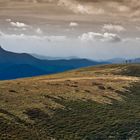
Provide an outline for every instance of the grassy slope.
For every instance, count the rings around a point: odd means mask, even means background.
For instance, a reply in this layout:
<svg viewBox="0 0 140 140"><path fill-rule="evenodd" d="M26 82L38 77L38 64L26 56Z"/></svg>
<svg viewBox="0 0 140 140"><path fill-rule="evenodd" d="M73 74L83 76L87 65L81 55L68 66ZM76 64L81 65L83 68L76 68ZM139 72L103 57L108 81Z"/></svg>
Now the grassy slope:
<svg viewBox="0 0 140 140"><path fill-rule="evenodd" d="M13 140L45 140L49 139L72 140L79 140L83 139L88 140L110 140L108 139L115 140L140 139L140 86L139 81L133 81L133 75L139 77L140 75L139 71L140 65L110 65L106 66L91 67L87 68L55 75L51 75L46 77L38 77L30 79L23 79L12 81L6 81L0 82L0 139ZM79 79L69 80L69 78L92 77L93 75L93 79L85 79L81 80ZM116 79L124 76L126 77L131 75L132 80L120 79ZM122 76L118 76L120 73ZM106 77L103 80L102 77Z"/></svg>

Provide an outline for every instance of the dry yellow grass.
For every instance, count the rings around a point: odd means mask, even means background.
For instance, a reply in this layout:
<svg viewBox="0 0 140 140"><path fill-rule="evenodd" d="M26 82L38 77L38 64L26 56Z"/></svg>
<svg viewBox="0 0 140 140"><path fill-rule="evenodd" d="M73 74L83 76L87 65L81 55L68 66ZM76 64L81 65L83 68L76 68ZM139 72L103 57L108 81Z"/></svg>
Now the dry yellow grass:
<svg viewBox="0 0 140 140"><path fill-rule="evenodd" d="M140 115L136 112L139 108L139 100L134 104L137 97L137 91L134 99L130 107L130 105L126 103L130 92L128 91L133 84L140 82L140 76L127 76L132 74L136 75L125 65L112 65L108 66L92 67L56 74L54 75L42 76L31 78L20 79L8 81L0 81L0 120L2 123L0 129L7 132L1 133L0 138L6 137L6 140L9 135L14 139L18 139L25 136L33 134L30 138L35 138L43 140L49 139L48 136L52 138L64 139L68 139L72 136L72 139L77 139L75 135L76 134L72 132L74 128L77 130L77 134L81 140L82 136L82 133L89 134L91 130L90 129L96 130L98 133L93 135L95 136L101 131L95 128L99 128L104 129L103 135L106 136L105 132L109 134L112 124L115 128L122 120L117 118L121 116L124 118L133 111L134 111L133 119L137 115L138 119ZM110 128L108 129L105 127L101 120L98 122L99 117L106 120L105 124L110 124ZM118 105L123 104L122 109L114 105L114 101L117 101ZM34 129L26 126L26 124L30 124ZM119 133L121 133L121 125L118 129ZM115 121L120 121L114 126L114 121ZM122 73L127 69L129 73ZM64 128L69 128L68 132L71 131L71 133L67 133L67 129ZM115 115L110 117L113 111ZM128 123L130 123L131 117L128 119ZM86 130L84 129L85 125L88 126ZM7 127L8 125L8 130L11 129L11 132L7 131ZM67 120L71 124L67 125ZM96 125L96 123L102 123L100 125ZM90 112L96 113L91 115ZM36 117L31 119L30 116ZM49 135L45 133L49 131ZM66 127L62 128L63 124ZM132 106L132 108L129 112L129 110ZM124 119L123 121L124 125L125 123ZM89 124L90 121L93 124ZM20 133L18 131L20 127ZM49 116L49 121L48 119L47 116ZM139 68L139 65L136 67ZM108 111L110 112L108 115ZM72 125L76 124L76 126Z"/></svg>
<svg viewBox="0 0 140 140"><path fill-rule="evenodd" d="M37 77L33 78L22 79L10 81L1 81L0 84L0 107L10 111L11 112L18 113L15 115L20 115L20 116L24 115L23 112L26 108L36 108L38 107L43 109L47 107L48 109L48 113L53 113L49 110L55 108L64 108L64 106L53 101L49 98L46 97L49 96L57 98L63 98L69 100L91 100L104 104L102 103L110 104L112 103L112 99L114 100L123 101L123 97L125 97L125 95L119 93L126 90L126 87L128 87L134 82L136 82L140 80L138 77L116 75L112 74L112 71L116 71L114 72L121 70L117 67L113 68L109 68L105 69L99 68L86 68L89 70L84 69L67 72L54 75L44 76ZM26 116L23 117L26 119Z"/></svg>

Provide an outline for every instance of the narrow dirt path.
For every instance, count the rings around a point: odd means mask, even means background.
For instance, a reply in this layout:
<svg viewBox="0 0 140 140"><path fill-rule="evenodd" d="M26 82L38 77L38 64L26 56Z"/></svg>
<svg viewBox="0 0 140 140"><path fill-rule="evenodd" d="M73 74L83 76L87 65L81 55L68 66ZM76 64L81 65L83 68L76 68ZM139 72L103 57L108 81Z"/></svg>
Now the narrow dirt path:
<svg viewBox="0 0 140 140"><path fill-rule="evenodd" d="M110 80L118 80L131 81L135 82L140 81L140 78L136 77L126 76L102 76L98 77L94 76L95 77L79 77L67 78L53 79L46 79L43 81L50 82L61 82L69 80L71 81L86 80L107 80L105 79Z"/></svg>

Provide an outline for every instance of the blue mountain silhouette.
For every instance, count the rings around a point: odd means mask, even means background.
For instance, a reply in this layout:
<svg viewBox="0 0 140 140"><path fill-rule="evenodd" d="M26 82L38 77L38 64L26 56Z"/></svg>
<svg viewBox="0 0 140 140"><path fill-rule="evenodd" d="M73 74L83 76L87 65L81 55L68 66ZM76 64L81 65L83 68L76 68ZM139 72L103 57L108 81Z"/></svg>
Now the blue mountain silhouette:
<svg viewBox="0 0 140 140"><path fill-rule="evenodd" d="M4 50L1 46L0 49L0 80L14 79L19 78L35 76L41 75L50 74L61 72L68 70L70 70L83 67L91 66L100 64L104 64L106 62L99 62L93 61L86 59L81 59L59 60L41 60L36 58L29 54L25 53L16 53Z"/></svg>

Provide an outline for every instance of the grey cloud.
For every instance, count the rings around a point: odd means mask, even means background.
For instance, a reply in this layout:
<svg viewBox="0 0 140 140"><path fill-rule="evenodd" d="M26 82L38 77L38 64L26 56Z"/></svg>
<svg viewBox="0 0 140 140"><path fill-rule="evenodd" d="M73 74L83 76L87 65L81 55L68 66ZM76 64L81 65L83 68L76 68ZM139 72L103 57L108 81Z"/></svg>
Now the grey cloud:
<svg viewBox="0 0 140 140"><path fill-rule="evenodd" d="M21 28L25 27L24 28L29 26L24 23L18 22L10 22L11 25L15 27Z"/></svg>
<svg viewBox="0 0 140 140"><path fill-rule="evenodd" d="M48 36L41 36L33 35L19 34L8 34L1 31L0 32L0 38L7 40L7 39L20 40L27 40L30 41L30 40L34 41L32 40L36 41L34 40L39 41L55 41L53 42L57 41L55 42L59 41L63 41L67 40L67 37L65 36L52 36L54 35Z"/></svg>
<svg viewBox="0 0 140 140"><path fill-rule="evenodd" d="M120 25L106 24L105 24L102 29L104 31L110 31L114 32L112 31L117 32L122 32L127 30L122 26Z"/></svg>
<svg viewBox="0 0 140 140"><path fill-rule="evenodd" d="M81 3L75 0L68 0L70 1L66 0L59 0L58 3L58 5L67 7L67 8L71 10L75 13L86 14L103 14L104 13L104 9L102 8L94 7L96 6Z"/></svg>
<svg viewBox="0 0 140 140"><path fill-rule="evenodd" d="M106 32L102 34L101 33L89 32L88 33L84 33L80 36L79 37L80 40L83 41L96 41L109 42L116 43L117 42L121 42L122 40L120 36L119 35Z"/></svg>
<svg viewBox="0 0 140 140"><path fill-rule="evenodd" d="M42 3L55 3L57 5L64 6L68 9L74 12L74 13L89 14L104 14L106 12L111 13L110 10L113 12L116 12L114 13L119 14L119 12L126 13L131 16L139 16L140 14L140 0L0 0L0 3L4 3L13 1L24 2Z"/></svg>

